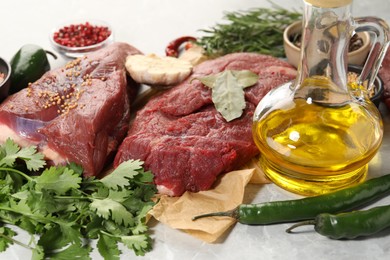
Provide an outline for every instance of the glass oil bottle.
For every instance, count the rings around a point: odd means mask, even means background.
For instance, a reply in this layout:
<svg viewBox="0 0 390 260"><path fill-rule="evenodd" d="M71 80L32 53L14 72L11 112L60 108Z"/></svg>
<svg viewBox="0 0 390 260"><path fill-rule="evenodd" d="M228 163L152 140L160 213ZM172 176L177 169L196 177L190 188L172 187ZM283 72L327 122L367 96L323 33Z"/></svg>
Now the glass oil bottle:
<svg viewBox="0 0 390 260"><path fill-rule="evenodd" d="M268 93L257 106L253 121L253 137L261 153L260 164L268 178L280 187L292 192L308 196L321 194L346 187L363 181L367 174L369 162L376 154L382 143L383 129L381 116L377 108L369 99L365 90L354 91L347 85L347 57L349 41L355 31L369 31L377 36L359 79L359 84L368 78L370 87L375 78L389 43L389 28L383 20L371 17L351 18L352 0L304 0L304 6L301 59L296 80L281 86Z"/></svg>

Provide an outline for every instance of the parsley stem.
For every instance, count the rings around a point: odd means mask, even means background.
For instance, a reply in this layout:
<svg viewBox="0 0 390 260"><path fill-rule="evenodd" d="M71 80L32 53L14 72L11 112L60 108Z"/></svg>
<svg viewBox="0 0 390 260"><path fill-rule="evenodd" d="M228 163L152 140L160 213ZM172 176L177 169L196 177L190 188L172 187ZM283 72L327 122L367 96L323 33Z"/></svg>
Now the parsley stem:
<svg viewBox="0 0 390 260"><path fill-rule="evenodd" d="M100 233L104 234L110 237L117 238L120 236L117 236L103 230L100 230Z"/></svg>
<svg viewBox="0 0 390 260"><path fill-rule="evenodd" d="M0 233L0 237L2 237L8 240L13 242L14 243L23 247L27 249L33 250L34 248L21 242L10 237L5 235L2 233Z"/></svg>
<svg viewBox="0 0 390 260"><path fill-rule="evenodd" d="M8 211L11 212L19 214L24 216L42 223L47 224L51 222L57 224L63 224L54 218L47 217L43 216L41 216L35 213L23 212L12 208L6 207L1 207L0 205L0 210Z"/></svg>
<svg viewBox="0 0 390 260"><path fill-rule="evenodd" d="M53 196L54 199L67 199L84 200L91 200L91 201L95 199L99 199L101 200L107 198L105 197L90 197L74 196Z"/></svg>
<svg viewBox="0 0 390 260"><path fill-rule="evenodd" d="M33 178L32 178L26 174L18 170L11 168L4 167L0 167L0 171L8 171L17 173L22 176L30 182L33 181Z"/></svg>

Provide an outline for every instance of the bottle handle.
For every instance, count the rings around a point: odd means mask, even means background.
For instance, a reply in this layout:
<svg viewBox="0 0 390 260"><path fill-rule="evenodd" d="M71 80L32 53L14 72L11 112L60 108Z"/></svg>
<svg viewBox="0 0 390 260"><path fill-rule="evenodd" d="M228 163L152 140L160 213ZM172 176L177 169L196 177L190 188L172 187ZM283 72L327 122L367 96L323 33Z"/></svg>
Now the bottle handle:
<svg viewBox="0 0 390 260"><path fill-rule="evenodd" d="M370 33L371 38L372 46L357 82L360 86L365 81L369 79L367 86L369 91L373 88L373 84L381 66L383 60L386 54L390 41L390 29L387 23L383 20L379 18L373 17L358 17L354 18L355 26L355 31L358 32L366 31Z"/></svg>

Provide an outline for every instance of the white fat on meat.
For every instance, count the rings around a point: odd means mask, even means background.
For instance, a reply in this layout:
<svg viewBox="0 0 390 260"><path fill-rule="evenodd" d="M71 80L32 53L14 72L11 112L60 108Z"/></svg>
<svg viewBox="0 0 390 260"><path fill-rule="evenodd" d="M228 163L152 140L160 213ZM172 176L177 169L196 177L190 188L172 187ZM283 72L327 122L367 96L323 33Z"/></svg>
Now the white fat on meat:
<svg viewBox="0 0 390 260"><path fill-rule="evenodd" d="M170 189L163 185L156 185L157 189L159 194L162 194L170 196L175 196L174 192L172 192L174 191Z"/></svg>
<svg viewBox="0 0 390 260"><path fill-rule="evenodd" d="M37 146L39 152L40 152L45 155L45 159L50 161L55 165L65 164L68 163L68 160L52 149L47 146L47 144L42 145L38 142L34 142L30 140L28 140L19 135L6 125L0 125L0 142L1 144L5 143L8 138L12 139L15 143L22 147L35 146Z"/></svg>

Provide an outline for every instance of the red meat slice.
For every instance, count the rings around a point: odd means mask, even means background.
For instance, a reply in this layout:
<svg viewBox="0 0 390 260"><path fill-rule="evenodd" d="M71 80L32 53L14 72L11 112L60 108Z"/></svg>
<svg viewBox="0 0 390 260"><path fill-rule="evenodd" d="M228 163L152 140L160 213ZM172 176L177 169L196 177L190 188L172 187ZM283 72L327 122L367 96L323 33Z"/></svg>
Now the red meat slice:
<svg viewBox="0 0 390 260"><path fill-rule="evenodd" d="M144 108L139 111L131 125L128 135L121 145L115 158L114 166L128 159L139 159L145 162L144 166L155 174L155 181L160 193L177 196L187 191L195 192L209 189L215 181L219 174L236 169L258 154L258 150L252 138L252 118L256 105L269 90L296 77L296 72L294 68L284 61L269 56L245 53L229 54L217 59L205 62L195 67L192 75L187 80L161 95L150 100ZM246 108L242 116L238 119L228 122L216 111L212 102L210 89L198 81L193 79L227 70L251 70L259 75L259 81L255 86L245 89L246 103Z"/></svg>
<svg viewBox="0 0 390 260"><path fill-rule="evenodd" d="M383 100L389 110L390 108L390 48L387 52L382 64L381 68L378 73L383 82L384 87L384 91Z"/></svg>
<svg viewBox="0 0 390 260"><path fill-rule="evenodd" d="M13 138L20 146L36 145L40 152L44 153L50 164L63 164L69 162L74 162L83 166L86 175L96 175L101 172L109 157L112 159L114 153L126 134L130 117L129 100L129 94L124 64L127 55L141 53L136 48L124 43L114 43L104 49L68 63L65 67L50 71L37 81L25 89L11 96L0 105L0 142L4 142L8 138ZM136 86L135 82L129 82L130 85Z"/></svg>

